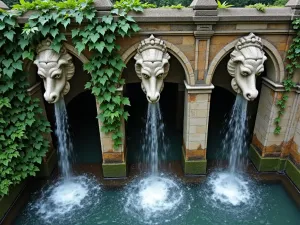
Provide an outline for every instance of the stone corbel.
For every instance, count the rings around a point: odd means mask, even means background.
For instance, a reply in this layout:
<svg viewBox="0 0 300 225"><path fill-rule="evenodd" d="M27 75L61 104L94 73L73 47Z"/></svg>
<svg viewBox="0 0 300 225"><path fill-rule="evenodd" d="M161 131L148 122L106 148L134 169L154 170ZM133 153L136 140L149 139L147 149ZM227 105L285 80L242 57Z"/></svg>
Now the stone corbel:
<svg viewBox="0 0 300 225"><path fill-rule="evenodd" d="M203 93L203 94L207 93L211 93L214 88L214 85L213 84L207 85L192 85L194 86L189 85L186 81L184 81L185 87L188 93Z"/></svg>

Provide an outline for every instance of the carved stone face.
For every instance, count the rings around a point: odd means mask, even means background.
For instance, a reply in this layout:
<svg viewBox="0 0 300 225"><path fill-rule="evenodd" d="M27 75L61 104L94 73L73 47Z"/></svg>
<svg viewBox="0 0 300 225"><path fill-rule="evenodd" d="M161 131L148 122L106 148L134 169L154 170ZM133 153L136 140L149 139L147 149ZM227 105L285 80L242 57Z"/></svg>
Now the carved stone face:
<svg viewBox="0 0 300 225"><path fill-rule="evenodd" d="M259 76L264 70L263 64L263 60L261 59L256 60L252 59L246 59L242 62L237 64L237 69L235 79L237 84L241 91L241 92L246 100L251 101L255 99L258 95L258 92L256 88L256 76Z"/></svg>
<svg viewBox="0 0 300 225"><path fill-rule="evenodd" d="M135 57L136 61L135 68L137 75L142 81L141 86L146 95L147 100L151 103L155 103L159 101L160 97L160 93L162 90L164 85L163 80L167 75L169 70L169 63L168 61L170 57L166 50L166 47L163 41L151 35L150 37L142 41L138 48L138 52Z"/></svg>
<svg viewBox="0 0 300 225"><path fill-rule="evenodd" d="M158 102L160 98L160 92L162 91L164 83L163 84L163 80L165 77L165 73L168 66L168 62L167 61L161 62L163 61L158 61L154 62L144 62L141 64L137 63L135 67L140 67L142 83L141 84L142 88L146 95L148 101L152 103Z"/></svg>
<svg viewBox="0 0 300 225"><path fill-rule="evenodd" d="M54 103L58 101L60 97L67 94L70 90L70 86L68 80L70 80L73 75L75 71L74 66L72 62L72 58L69 54L65 53L57 53L51 49L47 48L47 46L50 47L51 42L46 40L39 46L40 50L34 63L38 68L38 74L43 80L44 85L45 89L44 97L46 101L50 103Z"/></svg>
<svg viewBox="0 0 300 225"><path fill-rule="evenodd" d="M238 93L242 94L245 99L249 101L253 100L258 96L258 92L256 88L256 76L259 76L264 70L264 61L267 59L262 49L263 48L262 43L260 38L256 36L251 32L248 36L242 37L236 45L234 50L231 54L231 58L228 63L227 68L229 74L234 77L231 82L232 88Z"/></svg>

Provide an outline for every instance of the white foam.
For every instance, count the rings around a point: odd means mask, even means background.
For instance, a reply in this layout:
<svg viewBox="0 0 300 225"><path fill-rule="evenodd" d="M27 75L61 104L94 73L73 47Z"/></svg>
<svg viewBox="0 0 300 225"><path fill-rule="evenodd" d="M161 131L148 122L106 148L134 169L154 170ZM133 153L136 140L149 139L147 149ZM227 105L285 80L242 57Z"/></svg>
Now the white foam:
<svg viewBox="0 0 300 225"><path fill-rule="evenodd" d="M76 177L72 177L66 180L62 179L58 180L55 184L51 185L44 191L42 191L42 196L34 203L32 205L31 209L33 209L38 217L43 218L43 220L48 220L50 221L61 218L62 220L67 215L71 215L75 211L82 208L98 202L98 199L90 199L94 197L101 197L97 195L99 194L100 188L99 184L94 180L85 176L78 176ZM94 202L89 201L93 200Z"/></svg>
<svg viewBox="0 0 300 225"><path fill-rule="evenodd" d="M237 174L233 174L229 172L220 172L213 175L209 178L208 184L210 187L212 191L211 199L216 202L220 202L226 204L230 204L234 206L237 206L243 204L248 204L252 196L249 188L248 181L242 177L243 176Z"/></svg>
<svg viewBox="0 0 300 225"><path fill-rule="evenodd" d="M184 196L183 192L178 184L172 180L165 177L151 176L137 182L130 186L126 192L127 200L125 206L125 210L128 214L137 218L145 223L157 224L153 221L157 218L162 218L166 214L168 219L177 217L180 215L172 215L178 207L183 201Z"/></svg>

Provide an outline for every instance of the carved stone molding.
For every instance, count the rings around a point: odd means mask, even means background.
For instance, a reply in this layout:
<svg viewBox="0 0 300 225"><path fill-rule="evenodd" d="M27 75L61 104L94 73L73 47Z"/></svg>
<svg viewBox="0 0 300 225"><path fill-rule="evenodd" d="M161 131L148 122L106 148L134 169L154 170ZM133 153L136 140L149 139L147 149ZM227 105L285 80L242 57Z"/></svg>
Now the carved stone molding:
<svg viewBox="0 0 300 225"><path fill-rule="evenodd" d="M240 38L236 45L234 51L230 55L231 57L227 65L227 69L229 73L233 78L231 82L231 85L234 91L243 95L246 100L253 100L257 97L258 93L256 86L256 76L259 76L264 70L264 61L267 59L263 50L263 45L260 38L252 33L248 34L250 35Z"/></svg>
<svg viewBox="0 0 300 225"><path fill-rule="evenodd" d="M36 64L38 68L38 74L43 80L44 85L45 89L44 97L47 102L52 103L57 102L59 98L68 93L70 89L70 85L68 81L72 78L75 72L75 68L72 59L72 55L68 54L65 48L61 49L60 53L55 52L51 47L52 42L50 39L46 39L39 44L37 48L37 55L34 64Z"/></svg>
<svg viewBox="0 0 300 225"><path fill-rule="evenodd" d="M142 81L141 86L147 97L147 100L152 103L159 101L160 97L160 92L162 91L164 84L163 80L167 75L170 67L169 62L170 56L167 51L167 48L164 42L160 39L156 38L152 35L150 37L142 41L138 46L137 53L134 58L136 61L135 66L135 70L138 76Z"/></svg>

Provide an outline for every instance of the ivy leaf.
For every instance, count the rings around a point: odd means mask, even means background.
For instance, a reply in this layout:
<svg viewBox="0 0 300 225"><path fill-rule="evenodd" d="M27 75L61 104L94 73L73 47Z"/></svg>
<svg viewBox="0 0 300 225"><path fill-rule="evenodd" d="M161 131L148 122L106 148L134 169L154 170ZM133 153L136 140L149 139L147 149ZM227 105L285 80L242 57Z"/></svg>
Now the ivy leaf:
<svg viewBox="0 0 300 225"><path fill-rule="evenodd" d="M104 36L106 31L107 31L107 28L105 27L100 26L102 25L98 25L96 29L96 31L102 35L103 36Z"/></svg>
<svg viewBox="0 0 300 225"><path fill-rule="evenodd" d="M59 31L56 27L55 29L51 30L51 34L54 39L57 35L58 35Z"/></svg>
<svg viewBox="0 0 300 225"><path fill-rule="evenodd" d="M68 18L64 20L63 19L62 23L65 28L66 29L68 25L69 25L71 21L70 18Z"/></svg>
<svg viewBox="0 0 300 225"><path fill-rule="evenodd" d="M95 16L95 12L93 12L86 15L86 17L87 19L91 21Z"/></svg>
<svg viewBox="0 0 300 225"><path fill-rule="evenodd" d="M125 20L126 18L126 20L134 23L135 21L132 16L126 16Z"/></svg>
<svg viewBox="0 0 300 225"><path fill-rule="evenodd" d="M111 98L111 94L107 92L105 92L103 96L106 101L110 101Z"/></svg>
<svg viewBox="0 0 300 225"><path fill-rule="evenodd" d="M34 56L34 54L33 53L28 51L24 51L22 54L23 59L28 59L33 60Z"/></svg>
<svg viewBox="0 0 300 225"><path fill-rule="evenodd" d="M45 37L48 33L50 31L50 27L48 26L42 26L40 30L43 36Z"/></svg>
<svg viewBox="0 0 300 225"><path fill-rule="evenodd" d="M122 100L122 104L125 105L130 106L130 102L128 98L123 98Z"/></svg>
<svg viewBox="0 0 300 225"><path fill-rule="evenodd" d="M18 62L15 62L12 64L13 68L17 69L21 71L23 70L22 65L22 61L19 60Z"/></svg>
<svg viewBox="0 0 300 225"><path fill-rule="evenodd" d="M15 69L11 67L9 68L4 68L3 71L4 75L5 74L10 78L12 78L12 76L15 70L13 70Z"/></svg>
<svg viewBox="0 0 300 225"><path fill-rule="evenodd" d="M107 76L104 76L99 78L99 82L103 85L105 85L106 81L108 80Z"/></svg>
<svg viewBox="0 0 300 225"><path fill-rule="evenodd" d="M109 16L103 16L102 19L103 22L109 25L111 25L113 18L110 14Z"/></svg>
<svg viewBox="0 0 300 225"><path fill-rule="evenodd" d="M91 35L91 37L90 37L93 43L96 43L97 41L100 37L101 36L97 33L93 34L95 35Z"/></svg>
<svg viewBox="0 0 300 225"><path fill-rule="evenodd" d="M131 26L127 23L123 26L121 26L121 29L126 33L127 33L130 27Z"/></svg>
<svg viewBox="0 0 300 225"><path fill-rule="evenodd" d="M18 44L21 48L23 51L27 45L28 47L29 41L30 40L23 38L21 38L18 43Z"/></svg>
<svg viewBox="0 0 300 225"><path fill-rule="evenodd" d="M133 24L132 23L131 28L134 32L136 32L140 31L140 27L136 24Z"/></svg>
<svg viewBox="0 0 300 225"><path fill-rule="evenodd" d="M112 23L109 27L109 29L113 32L114 32L118 25L116 24L118 23Z"/></svg>
<svg viewBox="0 0 300 225"><path fill-rule="evenodd" d="M105 43L102 41L98 43L96 43L95 48L100 52L98 53L102 53L105 46Z"/></svg>
<svg viewBox="0 0 300 225"><path fill-rule="evenodd" d="M79 33L81 31L78 29L73 29L71 33L72 33L72 38L76 37Z"/></svg>
<svg viewBox="0 0 300 225"><path fill-rule="evenodd" d="M80 53L85 49L85 45L83 43L79 42L77 42L75 46L75 47L78 52L78 54L82 54Z"/></svg>
<svg viewBox="0 0 300 225"><path fill-rule="evenodd" d="M114 72L112 68L108 68L110 69L106 69L105 71L109 78L110 77L112 76Z"/></svg>
<svg viewBox="0 0 300 225"><path fill-rule="evenodd" d="M8 66L9 68L12 63L14 61L11 59L6 59L2 61L2 64L6 67L8 68Z"/></svg>
<svg viewBox="0 0 300 225"><path fill-rule="evenodd" d="M106 48L109 52L110 53L111 53L115 46L114 44L106 44L105 48L106 46Z"/></svg>
<svg viewBox="0 0 300 225"><path fill-rule="evenodd" d="M4 36L5 36L11 41L13 41L13 38L16 33L14 32L16 31L11 30L9 31L4 32Z"/></svg>
<svg viewBox="0 0 300 225"><path fill-rule="evenodd" d="M15 26L16 22L16 20L14 19L11 18L13 17L6 17L4 20L5 23L11 25L11 26Z"/></svg>
<svg viewBox="0 0 300 225"><path fill-rule="evenodd" d="M5 28L5 24L4 23L0 23L0 31L4 29Z"/></svg>
<svg viewBox="0 0 300 225"><path fill-rule="evenodd" d="M112 12L110 13L118 15L119 13L119 9L116 8L110 11Z"/></svg>
<svg viewBox="0 0 300 225"><path fill-rule="evenodd" d="M75 21L79 24L81 24L83 20L83 15L81 13L77 13L79 14L76 14L75 19Z"/></svg>
<svg viewBox="0 0 300 225"><path fill-rule="evenodd" d="M107 34L109 35L105 35L104 38L108 43L113 43L113 42L115 38L116 37L112 34Z"/></svg>
<svg viewBox="0 0 300 225"><path fill-rule="evenodd" d="M44 17L45 16L40 16L38 20L41 24L43 26L48 22L48 18Z"/></svg>

